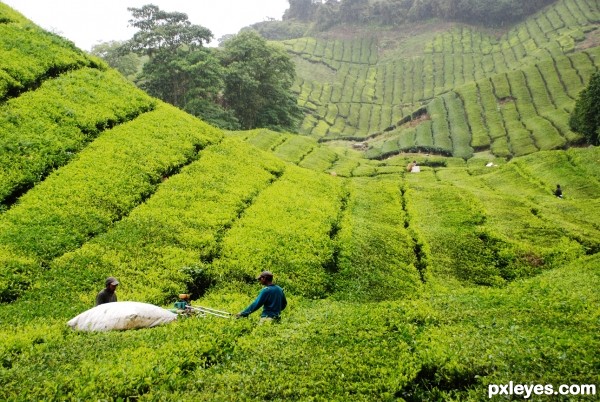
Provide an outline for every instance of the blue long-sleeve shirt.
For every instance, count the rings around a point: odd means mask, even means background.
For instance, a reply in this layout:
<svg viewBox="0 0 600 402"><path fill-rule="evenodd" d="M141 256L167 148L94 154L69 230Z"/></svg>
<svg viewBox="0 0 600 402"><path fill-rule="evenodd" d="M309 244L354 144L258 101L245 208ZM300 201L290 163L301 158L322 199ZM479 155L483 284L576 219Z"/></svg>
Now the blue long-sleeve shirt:
<svg viewBox="0 0 600 402"><path fill-rule="evenodd" d="M245 310L240 313L240 315L246 317L261 307L264 307L260 317L279 318L281 311L285 309L287 305L287 301L282 288L276 285L272 284L263 288L260 292L257 297Z"/></svg>

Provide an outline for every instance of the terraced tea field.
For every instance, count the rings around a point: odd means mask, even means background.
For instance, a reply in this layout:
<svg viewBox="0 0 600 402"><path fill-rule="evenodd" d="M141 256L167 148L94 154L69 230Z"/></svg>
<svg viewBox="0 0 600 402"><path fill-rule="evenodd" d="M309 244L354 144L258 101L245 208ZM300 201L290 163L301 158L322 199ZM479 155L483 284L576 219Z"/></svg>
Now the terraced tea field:
<svg viewBox="0 0 600 402"><path fill-rule="evenodd" d="M485 150L501 157L525 155L539 150L560 149L569 144L577 143L581 138L568 128L568 116L579 93L599 66L598 44L590 45L597 36L600 20L600 10L597 2L584 0L561 0L501 35L482 28L458 25L416 27L403 38L391 32L372 30L353 39L326 39L304 38L285 41L284 46L298 61L298 77L296 87L302 105L308 112L299 131L322 141L337 139L369 142L368 158L380 158L408 151L423 151L469 159L475 152Z"/></svg>
<svg viewBox="0 0 600 402"><path fill-rule="evenodd" d="M576 49L580 39L594 23L595 2L561 1L496 40L467 26L431 34L423 55L395 58L400 48L381 49L380 37L351 40L301 39L283 45L320 69L319 74L339 77L328 84L301 82L302 102L314 109L305 121L311 136L261 130L226 133L144 94L106 66L55 35L43 31L0 2L0 208L0 400L220 401L231 400L454 400L477 401L487 399L489 384L598 384L600 306L600 147L565 147L580 140L564 123L578 93L597 66L597 48ZM97 333L73 332L65 323L91 306L107 275L119 277L118 299L144 302L170 308L180 293L190 292L194 303L236 313L246 307L260 289L253 277L263 269L271 269L290 301L280 324L260 325L255 314L248 319L189 318L151 329ZM364 138L360 128L387 130L370 139L367 152L347 146L349 138ZM327 103L327 113L319 118L320 99L335 93L338 101ZM415 159L421 172L407 173L406 165ZM557 182L563 187L564 199L552 195ZM353 125L339 118L343 107ZM555 395L552 400L573 400L567 395ZM413 122L396 123L414 114ZM345 72L344 87L336 80ZM429 153L398 153L418 149Z"/></svg>

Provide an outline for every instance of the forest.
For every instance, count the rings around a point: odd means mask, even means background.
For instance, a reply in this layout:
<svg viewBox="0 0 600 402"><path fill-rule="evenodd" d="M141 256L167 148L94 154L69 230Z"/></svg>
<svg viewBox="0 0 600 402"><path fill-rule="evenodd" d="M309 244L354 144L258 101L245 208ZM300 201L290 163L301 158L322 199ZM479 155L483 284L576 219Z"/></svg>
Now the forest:
<svg viewBox="0 0 600 402"><path fill-rule="evenodd" d="M318 29L326 29L337 25L351 23L371 23L394 26L436 18L443 20L449 20L488 26L502 26L519 21L547 5L557 0L532 0L528 1L508 0L336 0L317 1L313 0L289 0L289 8L284 15L283 20L296 20L314 23Z"/></svg>

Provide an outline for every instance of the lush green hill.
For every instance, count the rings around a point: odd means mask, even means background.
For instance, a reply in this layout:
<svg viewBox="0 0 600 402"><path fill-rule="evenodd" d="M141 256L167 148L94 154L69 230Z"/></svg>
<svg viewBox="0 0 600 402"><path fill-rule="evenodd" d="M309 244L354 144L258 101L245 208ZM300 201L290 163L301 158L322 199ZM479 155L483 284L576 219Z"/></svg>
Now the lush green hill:
<svg viewBox="0 0 600 402"><path fill-rule="evenodd" d="M320 55L311 86L300 84L307 103L313 102L317 124L336 124L338 108L347 107L348 117L364 124L361 96L399 101L387 104L391 115L379 129L423 107L431 118L409 128L399 125L370 141L400 141L410 129L424 137L445 127L451 143L439 153L456 155L404 154L386 159L369 159L343 140L357 135L353 130L300 136L263 130L224 133L143 93L99 61L74 48L69 42L43 31L0 2L0 136L0 400L166 400L367 400L487 400L489 384L599 384L600 260L600 147L554 149L552 132L534 138L540 152L517 151L512 115L530 113L527 123L560 128L569 105L596 64L595 48L566 54L549 44L547 56L532 52L497 71L481 69L474 80L458 80L447 70L426 93L411 76L430 59L431 76L460 58L447 49L467 37L479 38L479 62L489 63L529 42L522 40L506 48L536 23L567 15L560 9L536 16L495 43L467 27L437 32L426 42L402 43L432 52L412 59L398 58L397 41L382 56L371 52L381 39L332 40L302 39L283 46L320 46L338 57ZM191 292L195 304L240 312L260 290L252 278L264 268L274 271L290 302L279 325L258 325L258 319L191 318L153 329L105 333L75 333L65 322L91 307L107 275L119 277L118 298L170 306L180 292ZM474 138L473 112L490 131L494 116L506 135ZM332 112L321 117L316 96L337 93L347 101L327 104ZM569 46L571 27L544 36ZM325 83L332 70L347 71L344 87L335 80ZM381 71L412 86L385 86ZM451 144L482 150L468 159ZM406 173L406 164L414 159L421 165L421 173ZM533 396L531 400L573 400L566 396ZM565 130L560 148L579 139ZM560 200L551 193L558 182L566 195ZM589 14L575 18L582 27L590 25ZM399 151L400 147L385 152L370 148L371 157ZM573 6L593 3L557 2L574 12ZM357 86L360 80L373 82L372 88ZM406 109L398 115L396 107L405 101ZM509 153L499 152L503 137ZM562 78L552 82L549 68ZM456 131L473 133L470 141ZM491 154L516 156L509 161ZM538 84L548 87L539 97Z"/></svg>
<svg viewBox="0 0 600 402"><path fill-rule="evenodd" d="M404 151L423 151L469 158L477 151L488 151L500 157L525 155L540 150L561 149L582 139L568 128L568 116L580 91L600 65L599 35L600 11L597 2L582 0L560 0L504 33L484 28L437 21L392 29L373 27L335 30L316 38L305 38L283 41L285 48L296 57L298 68L297 90L301 104L308 112L299 132L321 139L369 140L368 158L380 158Z"/></svg>

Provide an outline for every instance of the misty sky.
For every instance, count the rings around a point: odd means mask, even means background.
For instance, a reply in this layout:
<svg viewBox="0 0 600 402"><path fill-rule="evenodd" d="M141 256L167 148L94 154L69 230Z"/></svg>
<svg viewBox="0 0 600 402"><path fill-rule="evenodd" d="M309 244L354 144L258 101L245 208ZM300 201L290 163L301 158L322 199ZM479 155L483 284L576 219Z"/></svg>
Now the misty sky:
<svg viewBox="0 0 600 402"><path fill-rule="evenodd" d="M203 26L211 30L216 40L226 34L237 33L242 27L271 18L280 19L289 5L287 0L101 0L0 0L21 13L41 27L59 34L74 42L79 48L89 51L91 47L99 42L130 39L136 30L128 27L128 20L132 18L126 7L139 8L146 4L155 4L162 10L183 12L187 14L191 23Z"/></svg>

